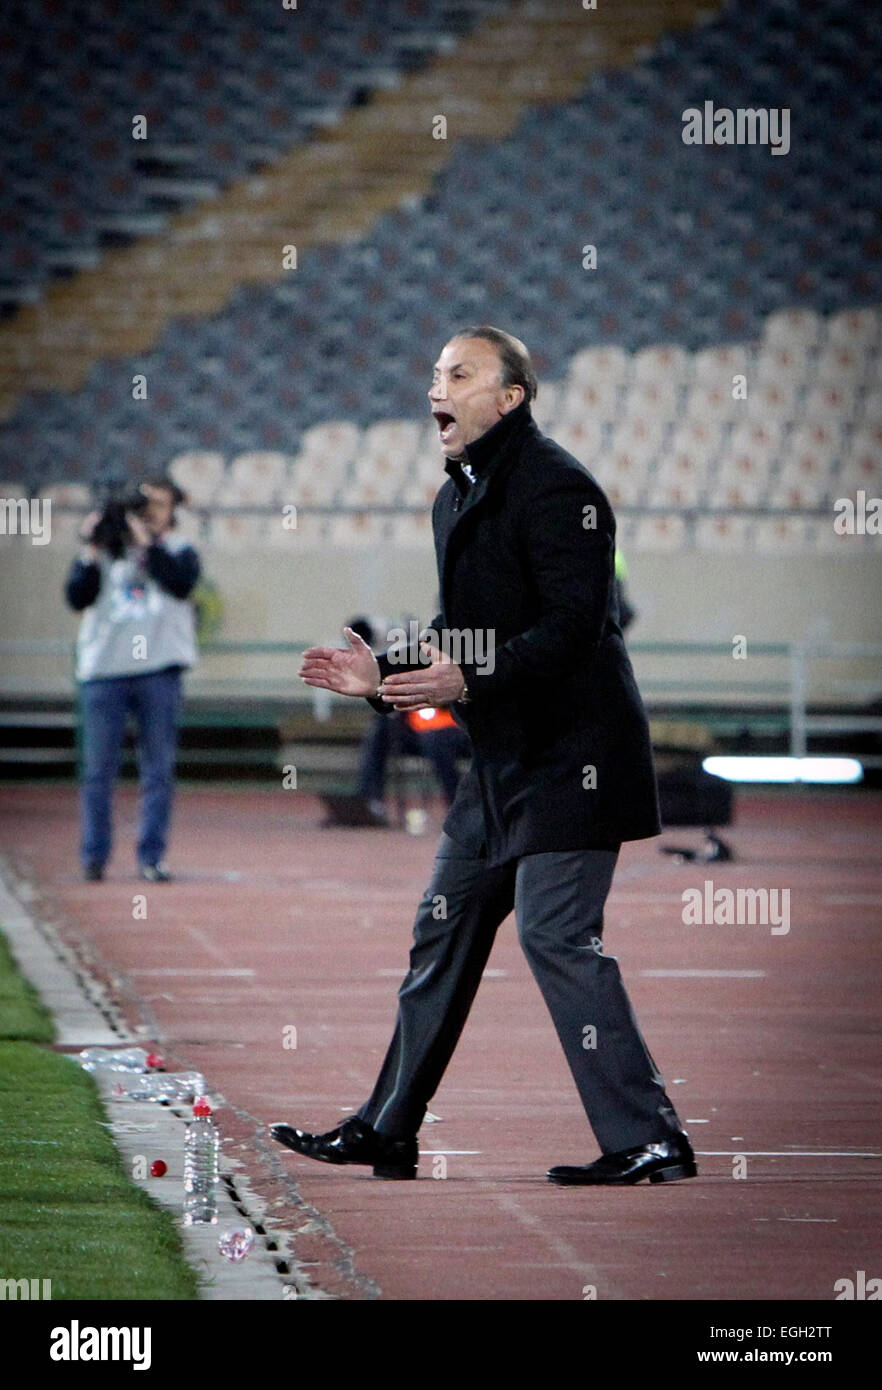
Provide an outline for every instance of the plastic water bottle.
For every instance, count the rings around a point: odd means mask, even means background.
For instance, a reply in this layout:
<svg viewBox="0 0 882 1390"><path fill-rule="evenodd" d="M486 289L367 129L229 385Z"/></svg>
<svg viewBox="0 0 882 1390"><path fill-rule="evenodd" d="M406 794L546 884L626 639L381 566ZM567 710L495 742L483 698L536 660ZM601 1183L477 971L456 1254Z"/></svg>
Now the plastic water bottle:
<svg viewBox="0 0 882 1390"><path fill-rule="evenodd" d="M206 1096L200 1096L193 1108L194 1119L188 1124L185 1140L183 1221L185 1225L200 1224L213 1224L217 1222L217 1185L219 1181L218 1157L219 1153L219 1134L211 1118L211 1109Z"/></svg>
<svg viewBox="0 0 882 1390"><path fill-rule="evenodd" d="M205 1093L205 1079L201 1074L194 1072L170 1073L161 1072L150 1074L120 1078L115 1084L113 1093L116 1098L137 1101L149 1101L177 1103L193 1103Z"/></svg>
<svg viewBox="0 0 882 1390"><path fill-rule="evenodd" d="M255 1233L253 1229L249 1227L228 1228L221 1233L218 1239L218 1249L225 1259L233 1263L241 1262L250 1252L254 1244Z"/></svg>
<svg viewBox="0 0 882 1390"><path fill-rule="evenodd" d="M78 1055L79 1064L87 1071L93 1071L100 1067L118 1071L142 1073L162 1067L165 1059L155 1053L147 1053L143 1048L135 1047L120 1049L94 1047L82 1050Z"/></svg>

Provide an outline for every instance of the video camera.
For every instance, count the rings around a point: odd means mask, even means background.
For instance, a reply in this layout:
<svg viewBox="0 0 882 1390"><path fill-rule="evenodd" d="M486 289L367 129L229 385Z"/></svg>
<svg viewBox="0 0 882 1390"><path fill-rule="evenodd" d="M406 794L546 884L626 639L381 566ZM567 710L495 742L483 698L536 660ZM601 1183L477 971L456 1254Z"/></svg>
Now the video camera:
<svg viewBox="0 0 882 1390"><path fill-rule="evenodd" d="M105 505L89 539L92 544L109 553L116 560L123 555L127 546L133 542L133 537L126 518L127 512L140 516L145 515L149 505L149 500L140 490L133 493L108 500Z"/></svg>

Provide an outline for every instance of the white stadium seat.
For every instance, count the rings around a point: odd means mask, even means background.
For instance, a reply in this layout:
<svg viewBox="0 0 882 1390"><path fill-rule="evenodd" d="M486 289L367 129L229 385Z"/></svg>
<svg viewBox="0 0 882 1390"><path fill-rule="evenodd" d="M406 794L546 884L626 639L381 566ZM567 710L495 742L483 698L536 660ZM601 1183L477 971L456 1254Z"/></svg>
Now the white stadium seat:
<svg viewBox="0 0 882 1390"><path fill-rule="evenodd" d="M172 461L169 467L169 474L188 496L191 503L198 506L208 506L214 501L219 485L225 473L224 454L215 451L195 450L179 454Z"/></svg>

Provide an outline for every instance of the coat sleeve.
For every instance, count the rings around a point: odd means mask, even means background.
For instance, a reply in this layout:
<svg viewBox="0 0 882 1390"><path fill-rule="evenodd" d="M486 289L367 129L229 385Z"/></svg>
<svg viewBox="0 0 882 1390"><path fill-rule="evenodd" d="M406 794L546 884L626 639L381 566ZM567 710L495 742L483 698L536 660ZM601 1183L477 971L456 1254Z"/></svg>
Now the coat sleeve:
<svg viewBox="0 0 882 1390"><path fill-rule="evenodd" d="M146 555L147 570L151 577L173 596L179 599L187 599L199 579L200 565L197 553L192 546L187 545L177 552L171 552L159 543L153 543L147 548Z"/></svg>
<svg viewBox="0 0 882 1390"><path fill-rule="evenodd" d="M427 663L419 658L418 653L408 652L403 648L393 648L377 657L377 661L380 669L381 680L390 674L417 669ZM392 705L373 697L366 697L373 708L382 713L398 713ZM421 635L430 629L440 635L442 617L439 613L426 628L422 629ZM395 653L394 659L390 658L390 653Z"/></svg>
<svg viewBox="0 0 882 1390"><path fill-rule="evenodd" d="M94 603L99 594L101 583L101 573L99 564L95 561L82 559L78 557L73 563L65 585L65 597L70 607L77 611L82 611Z"/></svg>
<svg viewBox="0 0 882 1390"><path fill-rule="evenodd" d="M497 696L554 681L582 662L598 647L607 624L614 570L615 522L606 498L589 477L572 470L555 473L539 491L531 495L522 511L521 530L527 581L536 594L539 617L532 626L494 649L492 661L462 665L471 700L476 706Z"/></svg>

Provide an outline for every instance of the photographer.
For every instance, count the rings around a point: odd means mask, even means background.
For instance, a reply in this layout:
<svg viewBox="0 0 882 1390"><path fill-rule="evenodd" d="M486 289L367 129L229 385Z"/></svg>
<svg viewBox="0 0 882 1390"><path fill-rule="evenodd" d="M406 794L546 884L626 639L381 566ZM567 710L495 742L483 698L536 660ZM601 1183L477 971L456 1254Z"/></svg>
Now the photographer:
<svg viewBox="0 0 882 1390"><path fill-rule="evenodd" d="M174 788L174 770L182 671L196 660L194 613L188 599L199 577L200 561L193 546L169 534L175 525L174 508L186 499L174 483L167 478L150 478L129 498L113 501L87 517L80 532L85 546L71 568L64 593L71 608L84 612L77 641L77 677L81 691L83 747L82 828L81 859L85 878L100 881L112 847L111 805L128 714L132 713L137 721L142 808L137 854L140 878L153 882L167 882L171 876L163 863Z"/></svg>

